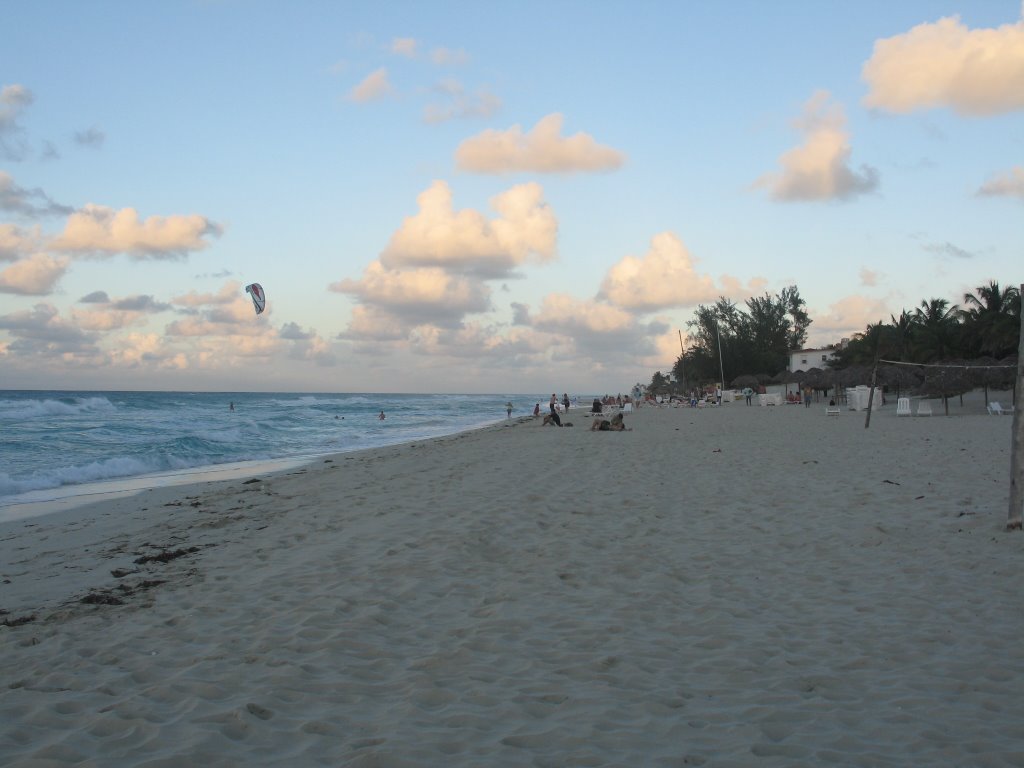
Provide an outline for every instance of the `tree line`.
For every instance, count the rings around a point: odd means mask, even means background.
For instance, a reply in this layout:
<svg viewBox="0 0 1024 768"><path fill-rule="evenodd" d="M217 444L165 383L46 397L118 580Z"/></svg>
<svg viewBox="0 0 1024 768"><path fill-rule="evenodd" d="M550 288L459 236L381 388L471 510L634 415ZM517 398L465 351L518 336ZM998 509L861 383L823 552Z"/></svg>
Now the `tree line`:
<svg viewBox="0 0 1024 768"><path fill-rule="evenodd" d="M994 280L965 294L960 305L938 298L923 300L913 310L890 316L890 320L868 325L863 332L855 334L845 346L832 345L836 355L831 367L836 370L873 365L878 358L926 364L956 361L997 361L1011 358L1017 351L1020 333L1021 295L1017 286L1002 287ZM746 376L763 381L781 376L787 370L790 352L804 347L811 321L796 284L774 294L748 298L744 308L721 296L712 306L699 305L688 325L690 345L677 359L668 375L656 371L648 388L659 395L723 380L727 386Z"/></svg>

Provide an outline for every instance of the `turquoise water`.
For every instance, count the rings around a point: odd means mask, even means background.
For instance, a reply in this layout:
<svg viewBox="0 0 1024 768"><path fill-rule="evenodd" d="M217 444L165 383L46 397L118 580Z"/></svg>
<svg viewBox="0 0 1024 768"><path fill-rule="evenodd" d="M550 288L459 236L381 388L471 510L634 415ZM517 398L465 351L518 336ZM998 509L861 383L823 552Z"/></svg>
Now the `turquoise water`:
<svg viewBox="0 0 1024 768"><path fill-rule="evenodd" d="M505 402L514 402L513 416L529 413L541 397L505 395L427 395L242 393L0 391L0 506L19 503L24 494L81 485L239 462L311 459L322 455L375 447L459 432L506 419ZM386 419L377 418L383 409Z"/></svg>

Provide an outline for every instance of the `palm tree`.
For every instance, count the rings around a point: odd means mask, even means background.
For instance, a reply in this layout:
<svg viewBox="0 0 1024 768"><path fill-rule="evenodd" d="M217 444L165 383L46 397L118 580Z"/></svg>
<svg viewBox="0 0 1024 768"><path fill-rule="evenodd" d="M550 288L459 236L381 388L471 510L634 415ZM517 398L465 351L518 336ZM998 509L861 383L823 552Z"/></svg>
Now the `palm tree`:
<svg viewBox="0 0 1024 768"><path fill-rule="evenodd" d="M891 320L889 338L891 342L891 352L900 361L908 360L912 341L912 335L914 328L914 316L903 309L899 318L891 315Z"/></svg>
<svg viewBox="0 0 1024 768"><path fill-rule="evenodd" d="M998 281L993 280L986 286L979 286L974 294L968 293L964 295L964 309L959 313L964 322L965 334L974 351L1000 357L1012 353L1019 341L1019 321L1021 301L1019 289L1013 285L1001 290Z"/></svg>
<svg viewBox="0 0 1024 768"><path fill-rule="evenodd" d="M913 317L916 330L916 355L920 361L940 360L948 356L954 347L956 333L958 329L958 305L952 305L945 299L933 298L927 301L922 300L920 307L916 309Z"/></svg>

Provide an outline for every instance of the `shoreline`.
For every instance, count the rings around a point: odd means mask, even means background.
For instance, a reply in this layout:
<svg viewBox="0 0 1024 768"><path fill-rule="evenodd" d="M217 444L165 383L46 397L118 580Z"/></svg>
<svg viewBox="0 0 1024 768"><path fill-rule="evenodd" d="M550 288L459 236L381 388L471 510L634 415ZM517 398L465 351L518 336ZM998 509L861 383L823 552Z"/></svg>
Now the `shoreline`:
<svg viewBox="0 0 1024 768"><path fill-rule="evenodd" d="M478 429L485 429L502 422L498 420L427 438L411 438L369 447L355 447L345 451L333 451L303 456L228 462L108 479L35 490L0 498L0 523L43 516L115 498L143 493L157 488L194 485L237 479L253 473L274 474L315 463L321 459L412 442L428 440Z"/></svg>
<svg viewBox="0 0 1024 768"><path fill-rule="evenodd" d="M279 765L285 762L358 766L593 765L1013 765L1024 747L1024 729L1016 715L1024 672L1023 623L1016 580L1024 561L1021 533L1005 533L1010 419L986 415L903 419L881 411L864 430L862 412L827 417L823 408L732 406L718 409L642 408L625 418L632 432L590 432L588 418L569 413L575 428L544 427L530 416L444 437L346 454L282 473L216 483L163 488L50 516L0 525L0 595L3 688L0 697L0 762L14 766L37 763Z"/></svg>

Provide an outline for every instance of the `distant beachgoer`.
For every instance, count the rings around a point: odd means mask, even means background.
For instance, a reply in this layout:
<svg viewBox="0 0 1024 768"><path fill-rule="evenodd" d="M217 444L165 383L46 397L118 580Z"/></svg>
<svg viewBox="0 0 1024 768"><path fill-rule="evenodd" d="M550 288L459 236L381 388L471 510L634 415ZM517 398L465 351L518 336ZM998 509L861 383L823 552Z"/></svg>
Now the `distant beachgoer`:
<svg viewBox="0 0 1024 768"><path fill-rule="evenodd" d="M599 414L603 412L603 406L599 398L595 398L592 405L591 413Z"/></svg>
<svg viewBox="0 0 1024 768"><path fill-rule="evenodd" d="M621 412L614 415L611 420L595 420L592 424L591 431L632 431L625 426L623 414Z"/></svg>
<svg viewBox="0 0 1024 768"><path fill-rule="evenodd" d="M567 393L563 393L563 397L562 401L565 412L568 413L570 406L570 401Z"/></svg>
<svg viewBox="0 0 1024 768"><path fill-rule="evenodd" d="M552 414L556 413L558 401L556 393L552 393L549 403L549 409Z"/></svg>
<svg viewBox="0 0 1024 768"><path fill-rule="evenodd" d="M533 413L534 417L538 417L540 414L540 406L538 402L535 406Z"/></svg>
<svg viewBox="0 0 1024 768"><path fill-rule="evenodd" d="M234 406L233 401L229 403L229 411L233 411L232 412L235 410Z"/></svg>
<svg viewBox="0 0 1024 768"><path fill-rule="evenodd" d="M508 418L510 418L512 410L513 410L513 405L511 401L510 401L506 403L507 417Z"/></svg>
<svg viewBox="0 0 1024 768"><path fill-rule="evenodd" d="M829 402L829 407L834 407L836 404L834 398L831 398Z"/></svg>
<svg viewBox="0 0 1024 768"><path fill-rule="evenodd" d="M551 413L543 417L542 426L554 426L563 427L559 416L557 412L553 411Z"/></svg>
<svg viewBox="0 0 1024 768"><path fill-rule="evenodd" d="M812 396L812 391L810 387L806 387L804 390L804 400L805 408L810 408L811 404Z"/></svg>
<svg viewBox="0 0 1024 768"><path fill-rule="evenodd" d="M716 404L720 406L722 403L722 391L721 387L716 386L715 391L715 396Z"/></svg>
<svg viewBox="0 0 1024 768"><path fill-rule="evenodd" d="M386 417L384 411L382 410L379 415L378 418L380 420L385 420Z"/></svg>
<svg viewBox="0 0 1024 768"><path fill-rule="evenodd" d="M749 387L744 388L742 392L745 398L747 407L752 405L752 400L753 390Z"/></svg>

